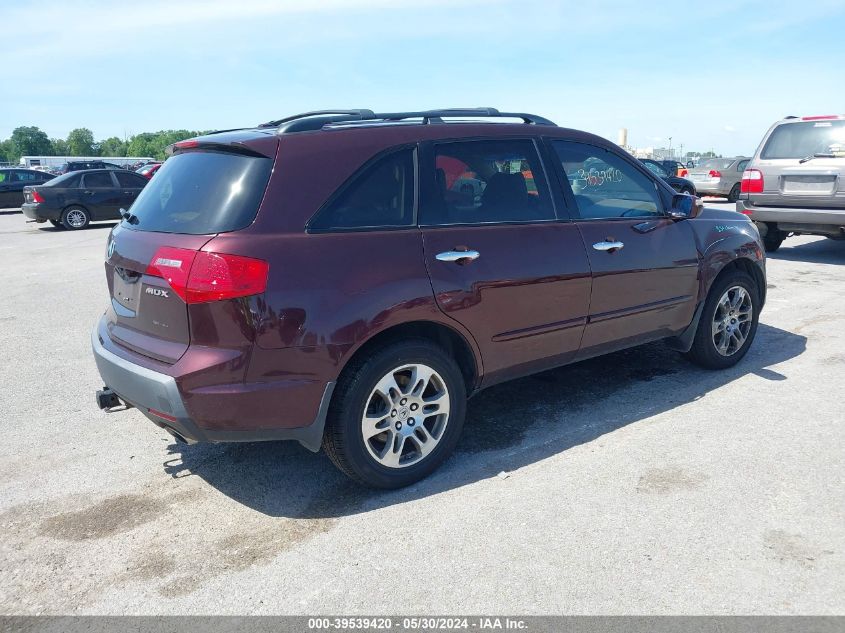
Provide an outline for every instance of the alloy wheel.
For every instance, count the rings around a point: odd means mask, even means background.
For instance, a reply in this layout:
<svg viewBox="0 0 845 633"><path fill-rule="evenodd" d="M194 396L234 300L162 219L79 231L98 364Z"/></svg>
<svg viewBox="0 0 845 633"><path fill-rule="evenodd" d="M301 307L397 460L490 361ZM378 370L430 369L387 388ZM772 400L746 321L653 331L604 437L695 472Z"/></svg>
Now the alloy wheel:
<svg viewBox="0 0 845 633"><path fill-rule="evenodd" d="M445 381L437 371L425 364L409 364L396 368L381 378L368 397L361 423L362 436L368 452L379 464L391 468L402 468L416 464L425 459L435 448L443 437L450 415L450 396Z"/></svg>
<svg viewBox="0 0 845 633"><path fill-rule="evenodd" d="M74 228L80 228L86 225L86 218L85 213L78 209L72 209L67 213L66 218L68 224Z"/></svg>
<svg viewBox="0 0 845 633"><path fill-rule="evenodd" d="M747 339L752 326L753 306L750 294L744 287L736 285L731 287L725 291L717 303L712 322L712 337L713 343L718 353L723 356L731 356L740 350Z"/></svg>

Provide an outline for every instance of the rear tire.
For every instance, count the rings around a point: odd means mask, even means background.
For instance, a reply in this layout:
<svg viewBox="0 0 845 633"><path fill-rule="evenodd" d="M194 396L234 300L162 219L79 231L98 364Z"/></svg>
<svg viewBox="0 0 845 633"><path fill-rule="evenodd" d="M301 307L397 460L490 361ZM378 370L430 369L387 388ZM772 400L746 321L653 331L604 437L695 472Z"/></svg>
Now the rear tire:
<svg viewBox="0 0 845 633"><path fill-rule="evenodd" d="M776 252L780 247L785 238L782 231L777 230L770 230L764 238L763 236L763 241L766 253Z"/></svg>
<svg viewBox="0 0 845 633"><path fill-rule="evenodd" d="M740 189L740 183L736 183L732 188L727 198L728 202L735 203L739 199L741 187Z"/></svg>
<svg viewBox="0 0 845 633"><path fill-rule="evenodd" d="M67 230L80 230L86 228L90 222L90 215L87 210L80 206L70 206L63 211L61 218L61 223Z"/></svg>
<svg viewBox="0 0 845 633"><path fill-rule="evenodd" d="M723 369L731 367L740 361L747 352L755 337L759 318L760 292L754 279L743 271L733 270L718 278L711 288L705 303L691 348L686 354L687 358L697 365L709 369Z"/></svg>
<svg viewBox="0 0 845 633"><path fill-rule="evenodd" d="M463 376L455 360L440 347L425 339L412 339L386 345L351 361L339 380L329 409L323 446L330 459L345 474L358 482L371 487L389 489L407 486L429 475L452 453L461 433L466 409L466 388ZM416 393L423 382L422 390Z"/></svg>

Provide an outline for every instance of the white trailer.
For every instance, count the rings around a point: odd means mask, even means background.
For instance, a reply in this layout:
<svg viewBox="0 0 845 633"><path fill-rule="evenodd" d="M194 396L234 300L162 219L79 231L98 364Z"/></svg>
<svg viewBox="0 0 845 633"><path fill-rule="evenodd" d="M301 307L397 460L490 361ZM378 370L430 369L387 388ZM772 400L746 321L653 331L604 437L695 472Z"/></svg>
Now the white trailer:
<svg viewBox="0 0 845 633"><path fill-rule="evenodd" d="M88 156L24 156L19 159L20 166L29 168L36 167L41 167L51 169L57 169L67 162L78 161L98 161L115 164L121 166L126 166L141 162L149 162L155 160L151 157L114 157L98 156L94 157Z"/></svg>

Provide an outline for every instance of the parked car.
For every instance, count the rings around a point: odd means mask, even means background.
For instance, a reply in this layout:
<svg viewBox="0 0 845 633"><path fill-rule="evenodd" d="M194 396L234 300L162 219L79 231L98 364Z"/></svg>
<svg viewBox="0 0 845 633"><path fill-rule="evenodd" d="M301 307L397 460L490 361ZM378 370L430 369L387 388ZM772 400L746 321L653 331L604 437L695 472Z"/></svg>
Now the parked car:
<svg viewBox="0 0 845 633"><path fill-rule="evenodd" d="M619 147L597 136L558 127L543 117L481 109L377 114L367 110L297 115L254 128L218 133L176 143L169 158L108 237L105 267L111 302L92 332L93 353L105 387L96 394L99 407L109 410L131 405L180 441L297 440L314 452L322 446L341 471L369 486L391 488L409 484L431 473L453 451L463 427L467 396L503 381L662 338L702 366L720 370L737 364L752 344L766 293L764 255L758 232L747 218L730 210L706 209L689 195L680 195ZM485 182L462 195L448 184L469 176ZM496 123L515 118L525 123Z"/></svg>
<svg viewBox="0 0 845 633"><path fill-rule="evenodd" d="M695 184L690 180L672 175L665 167L662 162L650 159L641 159L641 162L654 174L665 181L668 184L677 192L695 196L697 193Z"/></svg>
<svg viewBox="0 0 845 633"><path fill-rule="evenodd" d="M740 198L737 202L737 210L751 217L757 225L769 252L777 250L788 235L814 234L838 240L845 239L845 115L825 115L821 116L788 117L773 124L766 133L751 162L742 177Z"/></svg>
<svg viewBox="0 0 845 633"><path fill-rule="evenodd" d="M669 173L677 177L681 177L682 178L687 176L688 168L684 163L676 160L660 160L659 162L667 171Z"/></svg>
<svg viewBox="0 0 845 633"><path fill-rule="evenodd" d="M148 180L152 178L159 169L163 163L149 163L134 171L138 174L148 179Z"/></svg>
<svg viewBox="0 0 845 633"><path fill-rule="evenodd" d="M750 160L748 157L737 157L733 158L713 158L702 161L699 166L689 171L688 177L694 183L699 195L706 196L723 197L732 202L736 202L740 194L742 175Z"/></svg>
<svg viewBox="0 0 845 633"><path fill-rule="evenodd" d="M112 220L121 218L121 209L128 209L149 180L127 170L97 169L98 170L74 171L57 177L43 185L24 188L25 201L22 207L25 216L38 222L50 221L54 226L72 230L84 229L91 221Z"/></svg>
<svg viewBox="0 0 845 633"><path fill-rule="evenodd" d="M95 169L122 169L119 165L102 161L71 161L63 164L58 170L59 174L63 174L75 171Z"/></svg>
<svg viewBox="0 0 845 633"><path fill-rule="evenodd" d="M28 185L42 184L54 178L52 174L45 172L28 169L16 168L0 168L0 209L9 208L20 208L24 201L23 189Z"/></svg>

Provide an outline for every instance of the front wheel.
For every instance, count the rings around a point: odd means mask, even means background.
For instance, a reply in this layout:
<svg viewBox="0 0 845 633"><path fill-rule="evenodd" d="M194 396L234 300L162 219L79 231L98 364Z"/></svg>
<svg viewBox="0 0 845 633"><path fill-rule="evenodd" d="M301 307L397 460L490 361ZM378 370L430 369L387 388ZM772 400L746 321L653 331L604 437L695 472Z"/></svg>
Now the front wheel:
<svg viewBox="0 0 845 633"><path fill-rule="evenodd" d="M715 282L705 302L692 347L686 355L693 362L707 369L724 369L735 365L747 352L755 336L758 324L760 292L754 279L742 271L736 270L728 273Z"/></svg>
<svg viewBox="0 0 845 633"><path fill-rule="evenodd" d="M461 433L466 409L466 389L463 377L455 361L440 347L426 340L412 340L391 344L352 361L339 380L329 411L323 446L333 463L350 478L369 486L388 489L406 486L428 476L451 454Z"/></svg>

